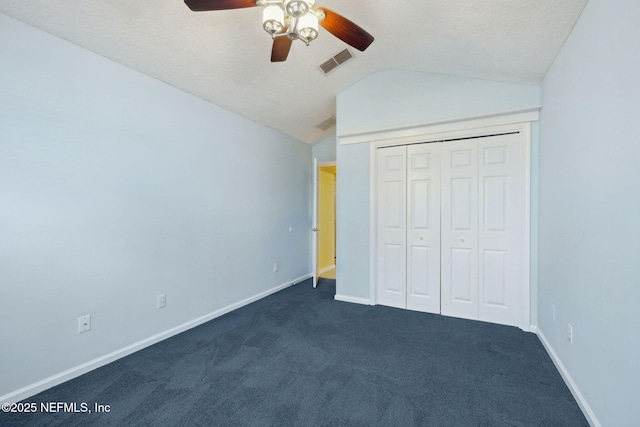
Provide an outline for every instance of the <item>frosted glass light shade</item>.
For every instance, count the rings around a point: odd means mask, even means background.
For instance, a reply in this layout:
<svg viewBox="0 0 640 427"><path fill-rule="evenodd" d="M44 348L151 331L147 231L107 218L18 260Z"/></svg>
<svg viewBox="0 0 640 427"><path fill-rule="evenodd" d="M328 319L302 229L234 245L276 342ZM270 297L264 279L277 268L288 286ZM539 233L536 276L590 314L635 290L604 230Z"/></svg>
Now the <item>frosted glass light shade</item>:
<svg viewBox="0 0 640 427"><path fill-rule="evenodd" d="M263 12L263 27L269 34L273 35L279 33L283 30L285 22L284 21L284 11L280 6L276 5L266 6Z"/></svg>
<svg viewBox="0 0 640 427"><path fill-rule="evenodd" d="M308 14L301 16L298 21L298 32L299 38L303 41L308 44L315 39L318 35L318 17L313 13L308 13Z"/></svg>

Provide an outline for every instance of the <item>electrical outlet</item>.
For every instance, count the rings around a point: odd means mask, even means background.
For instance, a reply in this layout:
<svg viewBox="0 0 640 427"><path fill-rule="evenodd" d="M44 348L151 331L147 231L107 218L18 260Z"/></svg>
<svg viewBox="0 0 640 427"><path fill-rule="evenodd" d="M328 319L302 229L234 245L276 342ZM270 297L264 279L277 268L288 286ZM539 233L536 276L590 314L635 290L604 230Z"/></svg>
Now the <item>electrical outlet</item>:
<svg viewBox="0 0 640 427"><path fill-rule="evenodd" d="M157 296L157 307L158 309L165 308L166 306L166 294L161 294Z"/></svg>
<svg viewBox="0 0 640 427"><path fill-rule="evenodd" d="M86 315L78 318L78 332L80 333L84 332L92 330L91 329L91 317L90 315Z"/></svg>
<svg viewBox="0 0 640 427"><path fill-rule="evenodd" d="M273 271L274 273L278 271L278 265L277 263L273 265Z"/></svg>
<svg viewBox="0 0 640 427"><path fill-rule="evenodd" d="M552 317L554 324L556 321L556 308L554 304L551 305L552 311Z"/></svg>
<svg viewBox="0 0 640 427"><path fill-rule="evenodd" d="M572 345L573 341L573 328L571 324L569 323L568 322L567 337L568 340Z"/></svg>

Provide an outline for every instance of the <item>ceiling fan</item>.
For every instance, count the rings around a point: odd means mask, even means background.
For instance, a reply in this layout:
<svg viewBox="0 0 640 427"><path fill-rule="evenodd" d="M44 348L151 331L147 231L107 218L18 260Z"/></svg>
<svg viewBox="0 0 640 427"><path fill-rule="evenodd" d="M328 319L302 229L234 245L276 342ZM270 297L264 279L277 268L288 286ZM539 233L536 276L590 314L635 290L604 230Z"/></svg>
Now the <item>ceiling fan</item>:
<svg viewBox="0 0 640 427"><path fill-rule="evenodd" d="M281 62L287 59L293 40L301 40L307 45L318 37L318 24L335 36L358 50L363 51L374 41L374 37L353 22L330 10L322 7L313 8L315 0L185 0L186 5L193 11L208 11L245 8L259 6L263 6L263 28L274 38L270 62Z"/></svg>

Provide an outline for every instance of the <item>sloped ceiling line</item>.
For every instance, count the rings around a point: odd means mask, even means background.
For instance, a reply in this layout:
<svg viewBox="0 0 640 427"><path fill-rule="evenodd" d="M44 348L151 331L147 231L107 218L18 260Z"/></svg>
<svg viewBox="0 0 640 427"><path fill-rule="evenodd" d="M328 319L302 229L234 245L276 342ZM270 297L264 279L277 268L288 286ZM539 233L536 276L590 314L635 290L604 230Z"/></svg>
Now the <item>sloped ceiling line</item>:
<svg viewBox="0 0 640 427"><path fill-rule="evenodd" d="M315 4L336 11L359 25L375 37L373 44L364 52L358 52L357 59L327 75L318 72L318 64L349 46L322 29L317 39L307 46L299 42L293 44L288 60L282 63L270 63L271 38L262 28L262 8L254 8L209 12L193 12L180 0L3 0L0 4L0 12L17 19L265 125L278 130L308 144L314 144L332 133L334 128L323 130L315 126L335 113L335 96L370 73L393 68L519 83L535 83L541 81L588 0L542 0L526 2L514 0L463 0L455 2L436 0L409 2L402 0L354 0L347 2L336 0L317 0Z"/></svg>

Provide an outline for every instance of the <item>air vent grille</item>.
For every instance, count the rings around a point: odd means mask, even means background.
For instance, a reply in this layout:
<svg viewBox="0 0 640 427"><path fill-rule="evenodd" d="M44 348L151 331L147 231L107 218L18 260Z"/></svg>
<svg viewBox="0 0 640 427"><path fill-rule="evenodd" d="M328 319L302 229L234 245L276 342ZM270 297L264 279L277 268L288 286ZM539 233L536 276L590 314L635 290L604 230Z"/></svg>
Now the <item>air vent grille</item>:
<svg viewBox="0 0 640 427"><path fill-rule="evenodd" d="M336 125L336 120L335 116L330 116L330 117L326 119L317 125L316 127L324 131L325 131L331 128Z"/></svg>
<svg viewBox="0 0 640 427"><path fill-rule="evenodd" d="M347 61L353 57L350 52L350 51L346 49L334 56L333 59L340 65Z"/></svg>
<svg viewBox="0 0 640 427"><path fill-rule="evenodd" d="M323 63L319 66L322 71L326 74L336 69L336 68L352 58L354 57L348 49L344 49L344 50L340 52L333 57Z"/></svg>
<svg viewBox="0 0 640 427"><path fill-rule="evenodd" d="M326 74L327 74L339 66L339 64L332 58L320 65L321 70Z"/></svg>

